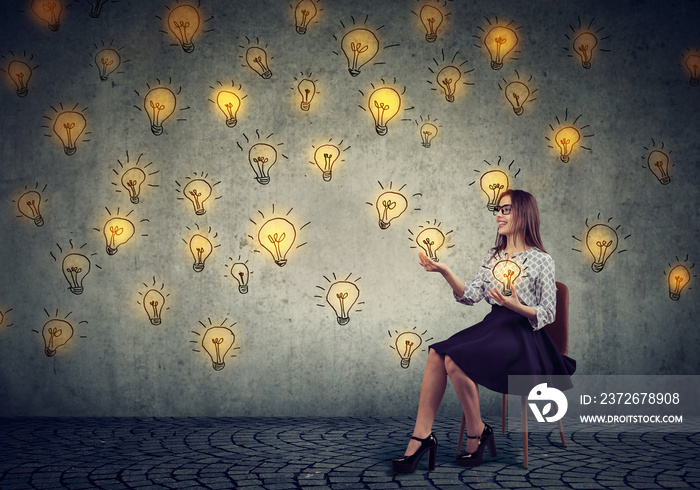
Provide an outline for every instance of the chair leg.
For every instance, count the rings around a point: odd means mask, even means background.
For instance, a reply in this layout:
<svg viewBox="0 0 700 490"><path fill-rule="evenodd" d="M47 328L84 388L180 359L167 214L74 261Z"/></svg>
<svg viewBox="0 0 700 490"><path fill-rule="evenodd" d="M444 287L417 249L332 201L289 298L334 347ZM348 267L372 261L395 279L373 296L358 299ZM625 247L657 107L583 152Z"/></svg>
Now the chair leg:
<svg viewBox="0 0 700 490"><path fill-rule="evenodd" d="M466 423L466 419L463 411L462 413L459 436L458 440L457 453L458 456L460 454L463 441L463 439Z"/></svg>
<svg viewBox="0 0 700 490"><path fill-rule="evenodd" d="M507 418L507 394L504 393L502 396L502 434L505 435L506 422Z"/></svg>
<svg viewBox="0 0 700 490"><path fill-rule="evenodd" d="M527 412L526 397L521 395L521 404L522 420L523 428L522 426L523 440L524 466L527 470L528 466L528 439L527 416Z"/></svg>
<svg viewBox="0 0 700 490"><path fill-rule="evenodd" d="M561 420L559 420L558 423L560 434L563 446L566 447L566 443L563 429L563 425Z"/></svg>

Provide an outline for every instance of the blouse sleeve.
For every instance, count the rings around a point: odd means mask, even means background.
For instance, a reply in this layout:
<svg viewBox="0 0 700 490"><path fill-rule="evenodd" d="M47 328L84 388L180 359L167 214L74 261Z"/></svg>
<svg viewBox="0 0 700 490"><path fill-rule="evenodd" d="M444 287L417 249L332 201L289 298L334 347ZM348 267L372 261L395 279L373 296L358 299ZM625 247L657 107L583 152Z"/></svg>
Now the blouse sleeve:
<svg viewBox="0 0 700 490"><path fill-rule="evenodd" d="M556 313L556 296L555 267L554 260L547 254L543 254L543 260L541 261L539 273L535 285L535 304L533 306L536 312L536 318L529 320L533 330L538 330L554 321Z"/></svg>
<svg viewBox="0 0 700 490"><path fill-rule="evenodd" d="M470 306L485 298L488 284L488 274L490 274L490 270L487 265L494 250L490 250L484 257L479 271L471 283L465 285L465 291L463 296L459 296L453 292L454 297L457 302Z"/></svg>

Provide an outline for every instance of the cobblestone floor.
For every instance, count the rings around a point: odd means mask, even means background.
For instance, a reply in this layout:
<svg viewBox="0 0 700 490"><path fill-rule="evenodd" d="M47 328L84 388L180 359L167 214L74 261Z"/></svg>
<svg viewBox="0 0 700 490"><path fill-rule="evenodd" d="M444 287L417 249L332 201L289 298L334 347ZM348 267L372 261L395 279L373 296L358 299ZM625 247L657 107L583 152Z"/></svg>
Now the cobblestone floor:
<svg viewBox="0 0 700 490"><path fill-rule="evenodd" d="M425 456L415 474L393 474L390 459L402 453L413 426L410 418L70 418L0 418L0 490L66 488L70 489L181 488L223 489L236 488L295 489L299 488L366 489L474 488L479 489L563 488L586 489L613 488L700 488L700 423L694 431L679 433L609 428L566 427L567 447L563 448L557 432L531 434L529 469L523 467L521 433L500 434L500 424L490 421L497 433L498 456L475 468L462 468L453 463L459 420L439 419L433 428L440 442L437 469L427 473Z"/></svg>

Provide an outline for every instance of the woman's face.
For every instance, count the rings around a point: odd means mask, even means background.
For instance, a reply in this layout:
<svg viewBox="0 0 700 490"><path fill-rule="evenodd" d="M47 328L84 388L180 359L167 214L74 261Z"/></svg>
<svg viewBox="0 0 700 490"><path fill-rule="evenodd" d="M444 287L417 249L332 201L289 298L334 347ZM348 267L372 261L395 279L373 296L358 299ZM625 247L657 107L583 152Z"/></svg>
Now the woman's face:
<svg viewBox="0 0 700 490"><path fill-rule="evenodd" d="M502 235L507 236L511 235L513 231L513 223L512 223L514 215L513 212L512 207L509 209L511 210L510 214L504 214L503 208L507 206L511 206L511 197L508 195L500 199L499 204L500 209L496 216L496 220L498 228L498 233Z"/></svg>

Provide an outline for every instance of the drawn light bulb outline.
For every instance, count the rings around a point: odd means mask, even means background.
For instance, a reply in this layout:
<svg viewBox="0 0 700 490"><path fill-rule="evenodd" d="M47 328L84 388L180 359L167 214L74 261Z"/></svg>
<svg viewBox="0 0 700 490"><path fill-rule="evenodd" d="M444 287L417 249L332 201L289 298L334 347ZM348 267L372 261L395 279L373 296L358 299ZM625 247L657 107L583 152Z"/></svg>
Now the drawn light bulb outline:
<svg viewBox="0 0 700 490"><path fill-rule="evenodd" d="M199 12L194 6L183 4L174 8L169 12L167 22L170 31L177 39L184 52L189 53L193 52L195 48L193 43L193 39L196 35L200 27L200 16Z"/></svg>
<svg viewBox="0 0 700 490"><path fill-rule="evenodd" d="M287 264L287 256L296 239L296 230L293 224L285 218L277 217L266 221L259 230L257 239L259 244L269 252L275 262L280 268Z"/></svg>
<svg viewBox="0 0 700 490"><path fill-rule="evenodd" d="M42 335L45 345L44 352L47 357L53 357L56 353L57 349L65 345L73 336L74 330L71 324L65 320L57 319L52 319L45 323L42 329Z"/></svg>
<svg viewBox="0 0 700 490"><path fill-rule="evenodd" d="M436 79L439 85L444 90L445 98L448 102L454 102L457 85L461 77L461 72L457 67L450 65L445 67L437 74Z"/></svg>
<svg viewBox="0 0 700 490"><path fill-rule="evenodd" d="M225 366L225 358L235 343L235 335L229 328L223 326L209 327L203 336L201 345L210 357L212 362L212 366L215 371L221 371Z"/></svg>
<svg viewBox="0 0 700 490"><path fill-rule="evenodd" d="M205 262L209 257L213 251L214 247L210 240L206 237L200 234L195 234L190 238L188 246L194 262L192 267L195 272L202 272L205 267Z"/></svg>
<svg viewBox="0 0 700 490"><path fill-rule="evenodd" d="M231 266L230 271L231 276L235 279L238 284L238 289L240 294L247 294L249 290L250 271L246 263L240 262L236 262Z"/></svg>
<svg viewBox="0 0 700 490"><path fill-rule="evenodd" d="M379 42L375 33L366 28L358 27L347 32L343 37L341 41L341 48L348 62L348 70L351 76L356 77L361 73L361 69L379 53Z"/></svg>
<svg viewBox="0 0 700 490"><path fill-rule="evenodd" d="M507 174L501 170L490 170L483 174L480 179L480 187L481 189L487 197L487 208L490 212L494 210L498 202L502 193L509 189L509 179Z"/></svg>
<svg viewBox="0 0 700 490"><path fill-rule="evenodd" d="M438 134L438 129L433 123L427 122L421 126L419 131L421 138L421 143L424 148L430 148L433 140Z"/></svg>
<svg viewBox="0 0 700 490"><path fill-rule="evenodd" d="M120 217L115 217L106 221L102 231L106 244L106 250L109 256L115 255L118 251L119 247L128 242L135 235L135 226L131 221Z"/></svg>
<svg viewBox="0 0 700 490"><path fill-rule="evenodd" d="M301 97L301 101L300 106L301 110L305 111L309 111L312 101L314 97L317 92L316 88L316 84L311 79L305 78L300 81L297 87L297 89Z"/></svg>
<svg viewBox="0 0 700 490"><path fill-rule="evenodd" d="M430 43L436 41L437 37L438 31L443 22L444 18L443 12L435 6L426 4L422 7L418 16L426 32L425 37L426 41Z"/></svg>
<svg viewBox="0 0 700 490"><path fill-rule="evenodd" d="M381 87L374 90L368 99L368 108L374 120L376 133L382 136L386 135L388 131L387 125L398 113L401 107L401 96L393 87Z"/></svg>
<svg viewBox="0 0 700 490"><path fill-rule="evenodd" d="M26 191L17 201L18 209L21 214L34 222L36 226L40 227L44 225L44 220L41 214L40 208L42 199L41 194L37 191Z"/></svg>
<svg viewBox="0 0 700 490"><path fill-rule="evenodd" d="M518 81L513 81L507 85L504 91L506 98L511 105L515 114L518 115L522 115L524 111L523 105L527 102L530 95L530 91L527 85Z"/></svg>
<svg viewBox="0 0 700 490"><path fill-rule="evenodd" d="M16 94L20 97L25 97L28 93L28 84L33 72L32 68L26 63L20 60L12 60L8 65L6 72L10 78L14 83L16 87Z"/></svg>
<svg viewBox="0 0 700 490"><path fill-rule="evenodd" d="M257 46L252 46L246 50L245 59L248 67L258 74L262 79L269 79L272 77L272 73L269 67L268 54L266 50Z"/></svg>
<svg viewBox="0 0 700 490"><path fill-rule="evenodd" d="M502 68L504 59L518 44L518 37L515 31L509 27L512 23L506 26L500 25L492 27L485 36L483 41L491 59L491 69L498 70Z"/></svg>
<svg viewBox="0 0 700 490"><path fill-rule="evenodd" d="M568 163L572 152L576 147L581 137L580 132L574 126L566 126L559 130L555 136L555 141L560 151L560 160L564 163Z"/></svg>
<svg viewBox="0 0 700 490"><path fill-rule="evenodd" d="M552 124L548 125L551 130L551 135L544 138L550 142L549 147L556 150L560 160L564 163L568 163L573 153L578 153L579 149L591 151L590 147L584 145L583 139L592 137L595 134L585 134L584 131L588 129L589 125L578 126L578 121L582 115L578 115L573 122L568 123L568 108L565 112L564 121L561 121L557 115L556 119L557 123L556 128Z"/></svg>
<svg viewBox="0 0 700 490"><path fill-rule="evenodd" d="M14 325L9 318L9 313L13 311L12 307L4 311L0 308L0 327L4 328L8 328L13 326Z"/></svg>
<svg viewBox="0 0 700 490"><path fill-rule="evenodd" d="M389 228L393 220L399 217L405 212L408 207L408 201L405 196L397 192L391 191L386 191L377 198L375 206L378 214L378 222L380 229L384 230Z"/></svg>
<svg viewBox="0 0 700 490"><path fill-rule="evenodd" d="M317 148L314 153L314 163L323 174L323 180L327 182L332 179L332 170L334 165L338 160L341 154L341 150L336 145L324 144Z"/></svg>
<svg viewBox="0 0 700 490"><path fill-rule="evenodd" d="M84 290L83 282L85 278L89 273L91 269L91 263L87 256L77 253L70 253L65 255L62 262L62 272L69 285L69 291L76 295L81 295Z"/></svg>
<svg viewBox="0 0 700 490"><path fill-rule="evenodd" d="M151 324L155 326L162 324L162 312L165 305L165 298L161 292L155 289L149 289L144 296L143 302L143 306Z"/></svg>
<svg viewBox="0 0 700 490"><path fill-rule="evenodd" d="M416 244L422 249L423 249L430 259L436 262L440 262L436 252L442 247L445 241L445 236L438 228L430 227L422 230L415 239Z"/></svg>
<svg viewBox="0 0 700 490"><path fill-rule="evenodd" d="M37 18L45 22L51 31L58 31L60 27L60 20L63 8L62 0L32 0L31 9Z"/></svg>
<svg viewBox="0 0 700 490"><path fill-rule="evenodd" d="M360 295L359 289L355 283L348 281L336 281L328 289L326 297L326 301L332 308L335 311L337 323L342 326L347 324L351 321L349 316Z"/></svg>
<svg viewBox="0 0 700 490"><path fill-rule="evenodd" d="M506 252L505 258L498 261L494 265L492 269L492 275L497 282L501 284L501 293L506 297L511 296L515 283L522 273L522 268L518 263L510 259Z"/></svg>
<svg viewBox="0 0 700 490"><path fill-rule="evenodd" d="M185 186L182 192L185 197L190 201L193 207L195 214L199 216L204 215L206 211L204 204L211 196L213 192L213 187L207 180L199 178L190 180Z"/></svg>
<svg viewBox="0 0 700 490"><path fill-rule="evenodd" d="M55 120L52 128L55 135L61 140L65 154L69 156L75 154L76 150L76 143L83 133L86 127L87 121L82 113L72 110L60 112Z"/></svg>
<svg viewBox="0 0 700 490"><path fill-rule="evenodd" d="M256 181L262 185L267 185L270 181L270 176L269 174L271 167L277 163L278 157L277 151L272 145L265 143L256 143L250 148L248 157L249 163L255 174Z"/></svg>
<svg viewBox="0 0 700 490"><path fill-rule="evenodd" d="M300 0L297 4L294 10L295 24L296 32L299 34L306 34L309 23L316 17L318 10L314 1L312 0Z"/></svg>
<svg viewBox="0 0 700 490"><path fill-rule="evenodd" d="M230 128L237 126L237 114L241 104L241 100L238 95L233 92L225 90L221 90L217 95L216 104L225 117L226 125Z"/></svg>
<svg viewBox="0 0 700 490"><path fill-rule="evenodd" d="M690 77L689 82L691 86L695 87L700 85L700 54L694 53L686 56L684 61L684 65L688 72Z"/></svg>
<svg viewBox="0 0 700 490"><path fill-rule="evenodd" d="M95 54L94 61L99 72L100 80L103 81L107 81L110 75L120 67L121 63L121 56L115 49L109 48L103 48Z"/></svg>
<svg viewBox="0 0 700 490"><path fill-rule="evenodd" d="M145 96L143 106L150 122L151 131L154 135L159 136L163 134L163 124L175 111L177 104L177 99L175 93L170 89L166 87L155 87L148 92Z"/></svg>
<svg viewBox="0 0 700 490"><path fill-rule="evenodd" d="M578 35L573 42L573 48L579 57L583 68L587 69L591 69L591 61L595 48L598 43L598 38L591 32L586 31Z"/></svg>
<svg viewBox="0 0 700 490"><path fill-rule="evenodd" d="M138 204L142 185L143 185L147 178L145 173L140 167L132 167L124 172L121 178L121 184L126 189L129 194L130 200L133 204Z"/></svg>
<svg viewBox="0 0 700 490"><path fill-rule="evenodd" d="M690 282L690 271L683 265L676 265L669 273L668 277L669 291L669 295L672 300L678 301L683 290Z"/></svg>
<svg viewBox="0 0 700 490"><path fill-rule="evenodd" d="M458 58L459 52L455 52L451 59L447 60L443 49L441 59L432 58L435 66L427 66L432 76L427 81L431 86L431 90L440 91L447 102L454 102L456 93L462 94L463 90L458 88L459 85L474 85L474 83L467 81L466 75L474 71L474 69L463 71L463 67L469 62L466 60L459 62Z"/></svg>
<svg viewBox="0 0 700 490"><path fill-rule="evenodd" d="M647 166L662 185L666 185L670 183L669 168L669 164L670 160L667 154L659 150L652 150L649 154L647 161Z"/></svg>
<svg viewBox="0 0 700 490"><path fill-rule="evenodd" d="M589 228L586 237L586 245L588 250L593 258L593 262L591 266L592 270L597 273L602 271L608 260L613 253L617 249L618 243L618 236L616 231L610 226L603 224L597 224Z"/></svg>
<svg viewBox="0 0 700 490"><path fill-rule="evenodd" d="M103 7L109 0L87 0L88 4L92 6L89 15L93 18L99 18Z"/></svg>
<svg viewBox="0 0 700 490"><path fill-rule="evenodd" d="M416 331L417 327L413 327L413 330L400 329L402 330L393 330L396 335L395 341L390 329L388 332L389 336L392 340L390 347L396 352L400 359L400 366L404 369L408 369L410 365L410 361L423 344L434 339L431 337L426 339L427 329L420 334Z"/></svg>
<svg viewBox="0 0 700 490"><path fill-rule="evenodd" d="M594 19L593 18L587 26L583 25L579 16L577 26L569 25L570 33L564 34L569 42L563 49L570 53L566 56L576 59L581 66L585 69L590 69L592 59L597 57L597 53L606 52L611 52L603 46L611 36L602 34L603 27L596 29L593 28Z"/></svg>
<svg viewBox="0 0 700 490"><path fill-rule="evenodd" d="M140 202L142 190L146 187L160 187L154 182L152 177L161 171L150 168L153 164L152 160L141 167L141 158L145 154L141 153L132 165L130 155L128 149L126 152L126 158L123 163L120 158L116 160L118 165L111 169L117 178L110 183L115 187L116 192L121 193L125 190L128 195L131 203L136 204Z"/></svg>

